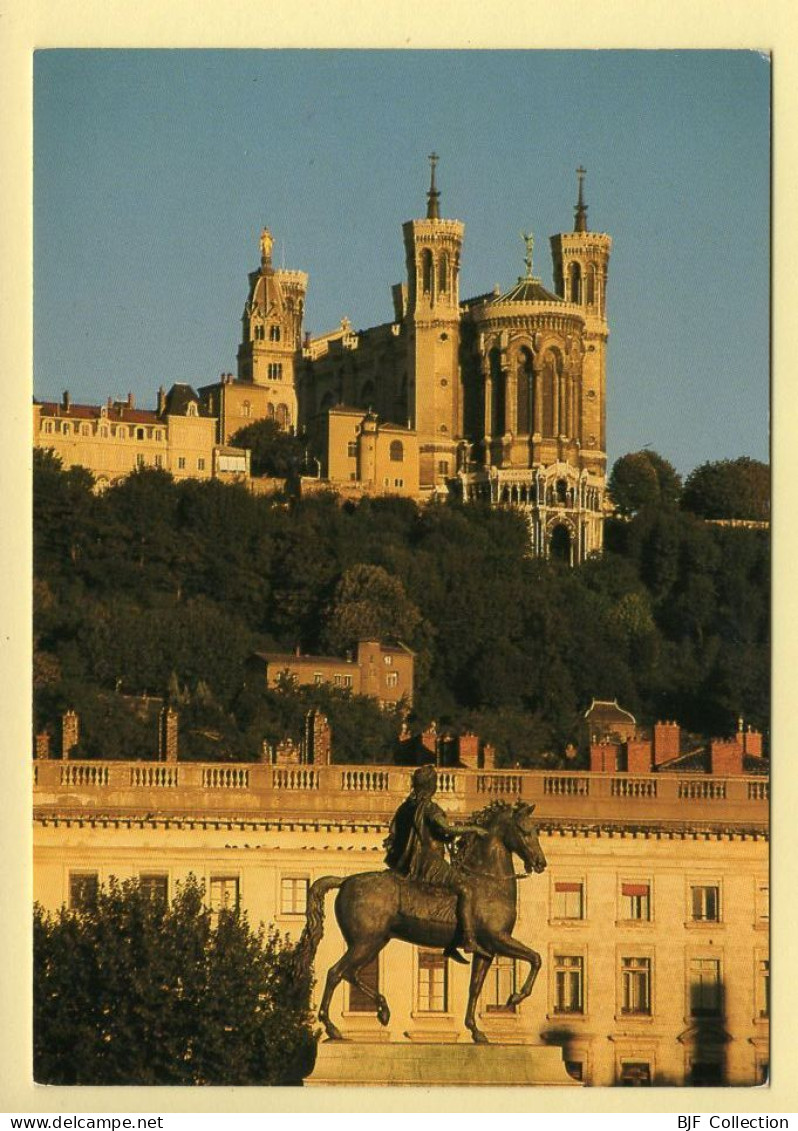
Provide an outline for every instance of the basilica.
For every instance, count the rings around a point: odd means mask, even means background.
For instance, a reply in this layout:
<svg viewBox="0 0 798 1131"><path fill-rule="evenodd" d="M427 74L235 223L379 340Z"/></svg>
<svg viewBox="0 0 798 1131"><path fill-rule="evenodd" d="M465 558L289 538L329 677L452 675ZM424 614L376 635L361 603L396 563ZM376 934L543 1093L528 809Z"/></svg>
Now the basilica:
<svg viewBox="0 0 798 1131"><path fill-rule="evenodd" d="M533 271L533 237L526 235L526 271L506 293L498 290L463 299L459 287L465 224L443 215L435 177L437 156L432 154L426 216L403 224L407 279L393 286L393 319L357 333L345 318L332 333L300 339L306 275L272 268L270 232L261 235L261 270L251 276L239 357L239 379L227 389L271 388L267 410L293 422L307 435L318 477L345 492L399 494L420 498L452 495L520 507L527 517L534 552L578 562L601 548L606 455L606 291L611 238L588 229L581 167L573 231L551 236L554 290L547 290Z"/></svg>

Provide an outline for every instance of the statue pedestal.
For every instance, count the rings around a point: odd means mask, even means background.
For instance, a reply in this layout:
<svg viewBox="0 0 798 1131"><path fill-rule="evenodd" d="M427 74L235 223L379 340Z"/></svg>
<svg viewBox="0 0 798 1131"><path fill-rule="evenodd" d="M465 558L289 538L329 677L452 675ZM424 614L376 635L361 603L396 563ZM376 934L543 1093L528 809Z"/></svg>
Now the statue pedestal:
<svg viewBox="0 0 798 1131"><path fill-rule="evenodd" d="M579 1087L580 1083L567 1074L560 1047L516 1044L443 1044L414 1042L396 1043L357 1041L322 1041L318 1046L316 1063L313 1072L305 1081L305 1086L474 1086L540 1086Z"/></svg>

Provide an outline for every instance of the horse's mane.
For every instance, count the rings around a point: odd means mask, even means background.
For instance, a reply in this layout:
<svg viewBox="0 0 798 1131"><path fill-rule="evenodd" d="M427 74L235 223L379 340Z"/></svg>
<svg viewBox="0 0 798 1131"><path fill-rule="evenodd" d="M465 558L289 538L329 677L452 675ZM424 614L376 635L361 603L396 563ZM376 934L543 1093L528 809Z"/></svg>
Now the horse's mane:
<svg viewBox="0 0 798 1131"><path fill-rule="evenodd" d="M494 828L499 821L508 815L513 815L516 810L522 803L519 801L513 804L503 800L496 800L471 815L468 820L469 824L489 829ZM455 868L470 863L481 840L476 833L467 833L457 841L452 851L452 863Z"/></svg>

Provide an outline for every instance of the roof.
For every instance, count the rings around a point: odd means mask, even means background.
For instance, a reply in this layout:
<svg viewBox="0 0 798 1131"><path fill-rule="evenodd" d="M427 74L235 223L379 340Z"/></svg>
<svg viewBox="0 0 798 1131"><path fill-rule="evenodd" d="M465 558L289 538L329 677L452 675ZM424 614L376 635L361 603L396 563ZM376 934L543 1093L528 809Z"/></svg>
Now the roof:
<svg viewBox="0 0 798 1131"><path fill-rule="evenodd" d="M183 416L188 415L188 406L192 403L196 405L198 415L207 417L211 415L200 399L196 391L189 385L185 383L175 383L170 389L165 398L165 414Z"/></svg>
<svg viewBox="0 0 798 1131"><path fill-rule="evenodd" d="M563 304L565 300L543 288L540 280L531 276L520 277L516 285L503 295L493 299L492 305L512 303L541 302Z"/></svg>
<svg viewBox="0 0 798 1131"><path fill-rule="evenodd" d="M105 409L105 417L112 421L121 421L129 423L153 424L158 422L157 413L153 410L143 410L131 408L125 405L115 404L111 407L95 405L82 405L71 403L67 409L62 402L41 402L42 415L55 417L67 420L72 419L99 419L103 414L102 410Z"/></svg>
<svg viewBox="0 0 798 1131"><path fill-rule="evenodd" d="M593 699L590 707L584 714L584 718L596 723L606 725L618 722L637 724L633 714L619 707L617 700L607 701Z"/></svg>

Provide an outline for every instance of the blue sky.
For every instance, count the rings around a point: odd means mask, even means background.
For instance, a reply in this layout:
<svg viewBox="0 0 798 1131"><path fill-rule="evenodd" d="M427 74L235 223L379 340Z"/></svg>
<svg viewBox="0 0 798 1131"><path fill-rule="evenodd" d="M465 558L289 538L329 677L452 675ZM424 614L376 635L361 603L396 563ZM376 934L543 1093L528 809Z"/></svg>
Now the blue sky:
<svg viewBox="0 0 798 1131"><path fill-rule="evenodd" d="M461 297L509 284L524 270L521 230L535 233L535 273L552 285L548 236L572 229L577 165L585 165L589 226L614 237L609 284L608 442L610 460L649 444L685 473L708 459L768 455L769 341L770 65L761 54L740 51L38 51L34 67L34 390L48 399L68 388L77 402L133 393L142 406L153 406L158 385L180 381L203 384L234 368L247 273L258 265L258 233L265 223L276 237L276 261L310 273L305 327L315 333L333 328L345 314L359 328L391 319L390 286L405 276L401 223L424 213L430 151L438 151L442 214L466 222Z"/></svg>

